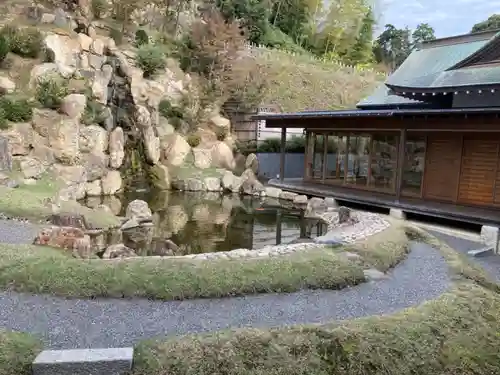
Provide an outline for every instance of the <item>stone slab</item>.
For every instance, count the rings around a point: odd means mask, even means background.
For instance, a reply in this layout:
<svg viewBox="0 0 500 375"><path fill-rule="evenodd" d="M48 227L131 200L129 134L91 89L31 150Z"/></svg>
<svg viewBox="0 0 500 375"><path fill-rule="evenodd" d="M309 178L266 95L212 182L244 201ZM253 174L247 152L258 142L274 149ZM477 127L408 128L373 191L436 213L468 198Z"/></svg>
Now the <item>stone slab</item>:
<svg viewBox="0 0 500 375"><path fill-rule="evenodd" d="M494 254L494 249L491 247L487 246L487 247L482 248L468 251L467 253L469 256L476 257L480 257L492 255Z"/></svg>
<svg viewBox="0 0 500 375"><path fill-rule="evenodd" d="M406 213L400 209L392 208L391 207L389 214L389 216L393 217L393 218L402 220L406 220Z"/></svg>
<svg viewBox="0 0 500 375"><path fill-rule="evenodd" d="M47 350L42 352L37 356L32 365L33 375L40 375L120 375L128 373L132 369L133 355L133 348L110 348L106 349L84 349L62 350Z"/></svg>
<svg viewBox="0 0 500 375"><path fill-rule="evenodd" d="M489 226L483 225L481 228L481 232L480 236L482 241L487 247L491 247L492 248L494 253L498 254L499 252L499 239L500 231L498 227L493 226Z"/></svg>

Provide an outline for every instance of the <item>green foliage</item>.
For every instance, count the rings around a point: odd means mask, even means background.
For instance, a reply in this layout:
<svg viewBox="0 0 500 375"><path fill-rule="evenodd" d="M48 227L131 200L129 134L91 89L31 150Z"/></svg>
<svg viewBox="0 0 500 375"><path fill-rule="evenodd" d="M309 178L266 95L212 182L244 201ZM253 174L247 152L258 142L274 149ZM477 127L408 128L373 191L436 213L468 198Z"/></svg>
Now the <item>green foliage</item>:
<svg viewBox="0 0 500 375"><path fill-rule="evenodd" d="M500 29L500 14L493 14L486 20L475 24L472 28L471 32L473 33Z"/></svg>
<svg viewBox="0 0 500 375"><path fill-rule="evenodd" d="M98 124L102 124L106 119L105 113L104 111L105 107L100 103L92 99L87 98L87 103L81 119L81 122L86 125Z"/></svg>
<svg viewBox="0 0 500 375"><path fill-rule="evenodd" d="M33 103L28 100L29 99L14 97L16 96L7 95L0 97L0 109L4 114L3 116L8 120L14 122L27 122L31 120L33 115Z"/></svg>
<svg viewBox="0 0 500 375"><path fill-rule="evenodd" d="M91 9L93 14L96 19L102 19L105 14L108 10L108 2L105 0L92 0L91 3Z"/></svg>
<svg viewBox="0 0 500 375"><path fill-rule="evenodd" d="M257 0L216 0L215 3L217 8L226 20L230 22L241 21L241 27L245 29L248 33L248 38L250 42L257 44L261 44L269 26L268 20L270 15L270 10L268 5L265 1Z"/></svg>
<svg viewBox="0 0 500 375"><path fill-rule="evenodd" d="M402 29L398 29L394 26L390 24L386 25L384 31L380 34L375 43L373 50L375 58L377 62L385 64L393 70L400 66L409 55L411 52L419 43L435 39L434 30L429 24L423 23L425 24L419 24L412 34L408 28Z"/></svg>
<svg viewBox="0 0 500 375"><path fill-rule="evenodd" d="M164 53L160 47L156 45L145 44L140 47L137 53L136 60L137 66L143 70L145 77L150 77L155 74L159 70L164 69L166 65L166 57Z"/></svg>
<svg viewBox="0 0 500 375"><path fill-rule="evenodd" d="M168 119L175 117L182 119L183 119L183 113L180 108L172 106L172 105L169 100L164 99L160 101L159 106L159 114Z"/></svg>
<svg viewBox="0 0 500 375"><path fill-rule="evenodd" d="M413 31L412 36L412 43L414 49L418 44L419 44L423 42L432 40L436 39L434 29L427 23L422 23L417 25L416 29Z"/></svg>
<svg viewBox="0 0 500 375"><path fill-rule="evenodd" d="M220 128L216 130L215 134L218 141L224 141L226 139L227 135L227 131L224 129Z"/></svg>
<svg viewBox="0 0 500 375"><path fill-rule="evenodd" d="M7 116L7 114L4 108L0 107L0 129L2 129L3 130L8 128L9 126Z"/></svg>
<svg viewBox="0 0 500 375"><path fill-rule="evenodd" d="M193 148L197 147L200 144L201 140L200 136L199 135L195 133L192 133L188 135L186 140L189 145Z"/></svg>
<svg viewBox="0 0 500 375"><path fill-rule="evenodd" d="M290 38L293 43L300 43L303 38L306 31L305 30L308 20L308 5L306 0L276 0L272 6L272 11L269 20L272 26L277 28Z"/></svg>
<svg viewBox="0 0 500 375"><path fill-rule="evenodd" d="M135 43L137 47L139 47L146 44L149 44L149 37L145 30L144 29L140 29L136 31L135 36Z"/></svg>
<svg viewBox="0 0 500 375"><path fill-rule="evenodd" d="M4 61L10 51L10 45L8 40L5 35L0 35L0 64Z"/></svg>
<svg viewBox="0 0 500 375"><path fill-rule="evenodd" d="M61 79L57 77L46 76L38 79L36 86L35 97L36 99L43 107L51 109L59 109L63 99L69 94L68 83L66 80Z"/></svg>
<svg viewBox="0 0 500 375"><path fill-rule="evenodd" d="M372 48L373 44L373 38L375 22L371 8L366 14L363 20L360 32L359 33L352 48L348 50L342 58L343 62L353 65L369 63L373 61L373 52Z"/></svg>
<svg viewBox="0 0 500 375"><path fill-rule="evenodd" d="M273 26L269 26L262 40L262 44L269 47L292 52L297 53L305 53L306 51L301 47L288 35L281 30Z"/></svg>
<svg viewBox="0 0 500 375"><path fill-rule="evenodd" d="M10 47L10 51L22 57L33 58L39 57L42 51L43 43L43 36L35 27L19 28L12 25L6 25L0 30L0 34L7 40Z"/></svg>
<svg viewBox="0 0 500 375"><path fill-rule="evenodd" d="M112 38L117 46L121 45L123 42L123 32L120 30L116 28L111 28L109 32L110 39L111 38Z"/></svg>

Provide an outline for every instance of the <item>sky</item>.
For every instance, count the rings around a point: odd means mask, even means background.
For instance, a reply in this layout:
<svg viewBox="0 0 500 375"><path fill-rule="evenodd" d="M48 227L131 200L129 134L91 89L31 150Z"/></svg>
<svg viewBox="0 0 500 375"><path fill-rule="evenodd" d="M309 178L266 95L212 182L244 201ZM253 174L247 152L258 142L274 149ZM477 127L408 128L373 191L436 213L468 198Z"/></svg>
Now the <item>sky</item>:
<svg viewBox="0 0 500 375"><path fill-rule="evenodd" d="M399 28L407 26L412 30L420 23L429 23L434 29L438 38L468 33L474 24L484 20L494 13L500 13L500 0L378 0L378 21L381 31L386 23L390 23Z"/></svg>

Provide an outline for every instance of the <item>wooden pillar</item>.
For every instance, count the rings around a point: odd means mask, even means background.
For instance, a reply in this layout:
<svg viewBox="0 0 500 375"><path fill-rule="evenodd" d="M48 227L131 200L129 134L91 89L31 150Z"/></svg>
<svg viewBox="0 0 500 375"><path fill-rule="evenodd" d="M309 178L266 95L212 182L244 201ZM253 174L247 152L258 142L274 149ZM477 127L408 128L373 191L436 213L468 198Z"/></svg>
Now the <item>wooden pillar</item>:
<svg viewBox="0 0 500 375"><path fill-rule="evenodd" d="M310 132L306 130L305 142L304 157L304 170L303 179L305 180L309 179L309 173L308 168L310 152L310 148L309 145L311 133Z"/></svg>
<svg viewBox="0 0 500 375"><path fill-rule="evenodd" d="M347 183L349 167L349 153L350 139L350 135L347 135L346 138L345 156L344 161L344 179L343 184L345 184Z"/></svg>
<svg viewBox="0 0 500 375"><path fill-rule="evenodd" d="M276 245L282 244L281 243L282 239L282 214L281 209L278 209L276 212Z"/></svg>
<svg viewBox="0 0 500 375"><path fill-rule="evenodd" d="M322 182L324 183L325 181L327 169L327 165L328 147L328 134L325 133L323 136L323 155L322 174Z"/></svg>
<svg viewBox="0 0 500 375"><path fill-rule="evenodd" d="M285 157L286 137L286 127L281 128L281 145L280 164L280 181L282 182L284 181L285 167Z"/></svg>
<svg viewBox="0 0 500 375"><path fill-rule="evenodd" d="M397 162L396 185L395 183L396 191L396 200L398 203L401 195L403 177L404 164L405 156L405 150L407 133L406 129L402 129L400 133L398 151L397 158Z"/></svg>

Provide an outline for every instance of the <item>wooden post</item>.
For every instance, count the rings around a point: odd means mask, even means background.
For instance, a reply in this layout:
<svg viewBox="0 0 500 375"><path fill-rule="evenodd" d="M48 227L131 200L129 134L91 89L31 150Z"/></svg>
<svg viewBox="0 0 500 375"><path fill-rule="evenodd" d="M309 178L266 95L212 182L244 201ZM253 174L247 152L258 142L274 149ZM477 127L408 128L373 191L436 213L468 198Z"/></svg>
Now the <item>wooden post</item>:
<svg viewBox="0 0 500 375"><path fill-rule="evenodd" d="M345 184L347 183L349 167L349 153L350 139L350 135L347 135L346 138L345 156L344 161L344 179L343 184Z"/></svg>
<svg viewBox="0 0 500 375"><path fill-rule="evenodd" d="M317 135L318 134L314 133L312 135L312 148L311 146L312 151L311 170L311 178L313 181L315 177L314 175L314 171L316 159L316 145Z"/></svg>
<svg viewBox="0 0 500 375"><path fill-rule="evenodd" d="M280 164L280 182L284 182L285 166L285 157L286 137L286 127L281 128L281 145Z"/></svg>
<svg viewBox="0 0 500 375"><path fill-rule="evenodd" d="M405 158L406 134L407 133L406 129L401 129L399 143L397 158L396 185L395 183L396 191L396 201L399 202L401 194L403 178L404 162Z"/></svg>
<svg viewBox="0 0 500 375"><path fill-rule="evenodd" d="M309 152L310 132L306 130L305 142L304 157L304 172L303 179L308 181L309 177L308 165L309 159Z"/></svg>
<svg viewBox="0 0 500 375"><path fill-rule="evenodd" d="M327 168L327 157L328 149L327 151L328 145L328 134L325 133L323 136L323 148L324 148L323 152L322 171L322 183L326 182L325 181Z"/></svg>

